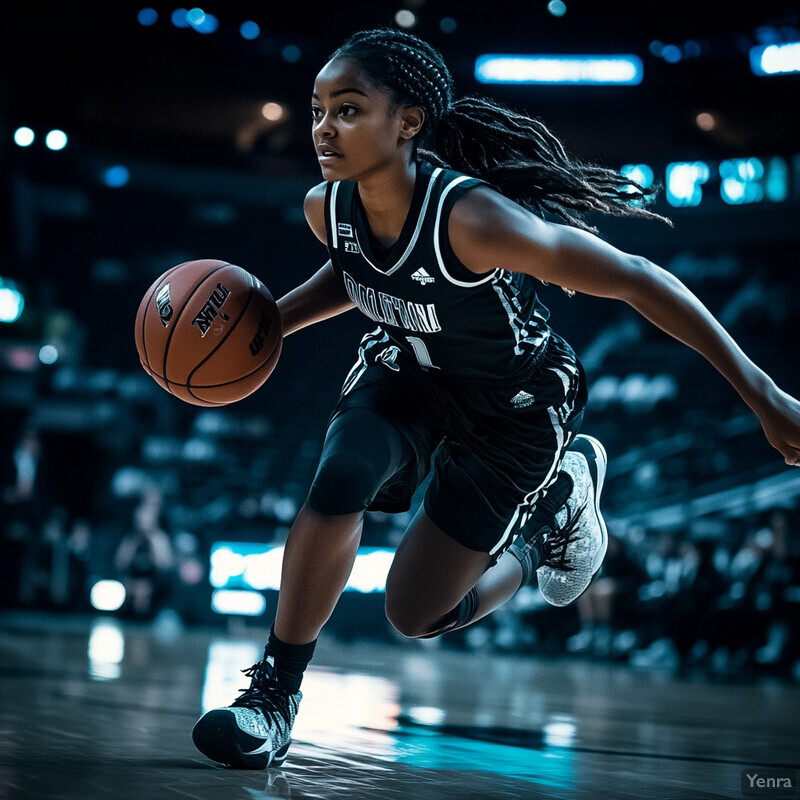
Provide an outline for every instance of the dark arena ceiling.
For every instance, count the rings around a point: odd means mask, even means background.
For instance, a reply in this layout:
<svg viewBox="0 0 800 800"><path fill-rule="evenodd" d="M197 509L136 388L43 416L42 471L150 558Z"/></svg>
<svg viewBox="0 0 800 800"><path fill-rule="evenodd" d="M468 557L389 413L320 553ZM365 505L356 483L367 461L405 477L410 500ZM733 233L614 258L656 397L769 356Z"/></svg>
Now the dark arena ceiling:
<svg viewBox="0 0 800 800"><path fill-rule="evenodd" d="M616 164L632 160L714 158L795 153L800 129L798 75L755 77L749 67L748 51L759 43L800 40L797 9L785 3L600 3L587 0L567 0L563 17L550 14L546 2L415 0L408 2L295 2L225 2L203 6L219 22L215 32L206 34L172 24L173 5L153 4L159 19L147 27L136 20L145 3L20 3L7 13L2 32L5 64L0 98L6 145L18 125L66 130L73 146L85 153L104 153L288 172L313 170L307 112L314 75L334 48L353 30L393 23L398 10L412 11L417 21L412 30L442 50L454 74L459 93L487 93L544 119L577 155ZM483 86L472 77L475 57L485 53L601 54L634 53L644 61L644 80L632 87ZM259 112L270 101L285 109L281 122L266 122ZM239 29L244 20L257 22L260 32L256 39L244 40ZM695 119L702 112L714 115L714 130L700 130ZM680 59L671 63L655 53L666 44Z"/></svg>

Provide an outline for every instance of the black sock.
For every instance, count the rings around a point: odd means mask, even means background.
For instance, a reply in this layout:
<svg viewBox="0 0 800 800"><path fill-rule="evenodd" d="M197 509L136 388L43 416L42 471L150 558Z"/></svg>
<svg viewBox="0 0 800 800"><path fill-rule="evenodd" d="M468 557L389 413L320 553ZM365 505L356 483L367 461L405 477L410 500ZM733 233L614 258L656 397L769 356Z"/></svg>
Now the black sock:
<svg viewBox="0 0 800 800"><path fill-rule="evenodd" d="M266 652L273 655L275 659L276 675L279 681L287 691L294 693L299 690L305 670L312 658L316 644L316 640L306 644L299 645L289 644L282 641L275 635L273 626L270 631Z"/></svg>
<svg viewBox="0 0 800 800"><path fill-rule="evenodd" d="M558 511L565 503L573 489L573 482L570 476L562 471L558 475L554 484L550 487L545 495L537 504L520 536L512 544L508 550L518 559L522 568L522 578L520 586L527 585L543 560L543 550L540 536L534 535L544 527L555 529L555 516Z"/></svg>

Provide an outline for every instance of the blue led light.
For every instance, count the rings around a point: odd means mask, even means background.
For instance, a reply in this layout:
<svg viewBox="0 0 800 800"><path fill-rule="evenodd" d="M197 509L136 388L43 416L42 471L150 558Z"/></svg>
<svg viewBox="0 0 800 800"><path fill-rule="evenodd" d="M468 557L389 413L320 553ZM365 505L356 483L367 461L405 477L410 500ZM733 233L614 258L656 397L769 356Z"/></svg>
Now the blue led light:
<svg viewBox="0 0 800 800"><path fill-rule="evenodd" d="M255 40L260 34L260 27L255 21L247 20L240 25L240 33L243 38L247 40Z"/></svg>
<svg viewBox="0 0 800 800"><path fill-rule="evenodd" d="M115 165L104 170L101 176L101 180L106 186L114 188L122 187L129 182L130 174L128 169L123 165Z"/></svg>
<svg viewBox="0 0 800 800"><path fill-rule="evenodd" d="M158 14L156 10L148 7L140 10L137 15L138 22L143 26L152 26L158 21Z"/></svg>
<svg viewBox="0 0 800 800"><path fill-rule="evenodd" d="M757 158L746 158L742 159L731 159L720 161L719 172L721 180L721 197L727 204L745 204L763 201L764 195L764 189L762 183L764 172L763 162Z"/></svg>
<svg viewBox="0 0 800 800"><path fill-rule="evenodd" d="M788 195L788 167L786 162L783 158L777 157L769 159L765 184L765 191L767 199L774 202L780 202L785 201Z"/></svg>
<svg viewBox="0 0 800 800"><path fill-rule="evenodd" d="M283 59L289 63L296 63L301 59L302 55L300 48L295 45L288 45L283 48L281 55Z"/></svg>
<svg viewBox="0 0 800 800"><path fill-rule="evenodd" d="M671 205L676 207L695 206L699 205L702 199L702 185L707 182L710 176L710 169L708 164L701 161L695 162L676 162L668 164L666 170L666 199Z"/></svg>
<svg viewBox="0 0 800 800"><path fill-rule="evenodd" d="M682 58L683 54L680 48L676 45L668 44L663 47L661 51L661 57L669 63L678 63Z"/></svg>
<svg viewBox="0 0 800 800"><path fill-rule="evenodd" d="M643 74L643 63L637 55L603 55L599 56L581 55L571 56L549 55L516 55L490 54L477 57L475 65L475 77L479 82L489 84L629 85L641 84Z"/></svg>
<svg viewBox="0 0 800 800"><path fill-rule="evenodd" d="M182 28L186 28L191 27L188 18L188 11L184 8L177 8L172 12L171 19L172 23L175 27Z"/></svg>

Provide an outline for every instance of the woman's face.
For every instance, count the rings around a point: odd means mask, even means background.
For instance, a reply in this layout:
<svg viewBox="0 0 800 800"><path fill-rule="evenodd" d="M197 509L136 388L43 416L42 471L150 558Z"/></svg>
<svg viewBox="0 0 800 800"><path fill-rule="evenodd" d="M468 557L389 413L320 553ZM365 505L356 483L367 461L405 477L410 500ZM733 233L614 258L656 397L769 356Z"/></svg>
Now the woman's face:
<svg viewBox="0 0 800 800"><path fill-rule="evenodd" d="M324 180L360 180L379 170L406 158L407 144L414 134L408 132L406 108L394 108L389 91L377 89L366 80L364 73L358 62L350 58L336 58L326 64L316 78L312 99L312 137Z"/></svg>

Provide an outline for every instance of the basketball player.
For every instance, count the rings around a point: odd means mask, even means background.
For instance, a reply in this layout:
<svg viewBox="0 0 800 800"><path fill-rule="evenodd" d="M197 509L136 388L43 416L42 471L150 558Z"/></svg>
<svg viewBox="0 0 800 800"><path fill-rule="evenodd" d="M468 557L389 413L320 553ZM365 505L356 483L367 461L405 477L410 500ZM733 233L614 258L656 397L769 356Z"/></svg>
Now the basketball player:
<svg viewBox="0 0 800 800"><path fill-rule="evenodd" d="M320 633L345 586L356 554L365 510L406 510L432 459L432 478L421 508L397 550L386 585L386 616L407 637L431 637L466 626L498 607L535 576L544 599L558 607L571 603L585 590L606 554L606 529L598 506L607 459L599 441L578 433L586 397L583 370L571 347L548 326L548 312L536 298L537 280L596 296L624 300L651 322L700 353L722 373L759 418L768 440L792 466L800 464L800 405L745 356L724 329L678 280L646 259L621 252L595 236L579 218L585 210L656 218L644 205L649 193L617 172L573 161L544 124L480 98L454 99L452 79L438 52L407 32L383 28L354 34L332 57L317 76L311 101L313 138L324 182L309 192L304 209L312 231L329 246L330 262L279 302L285 334L356 307L378 326L364 340L332 415L316 477L287 539L277 614L262 660L245 671L252 683L228 708L210 710L194 725L193 742L210 759L238 768L260 768L284 761L301 695L300 684Z"/></svg>

